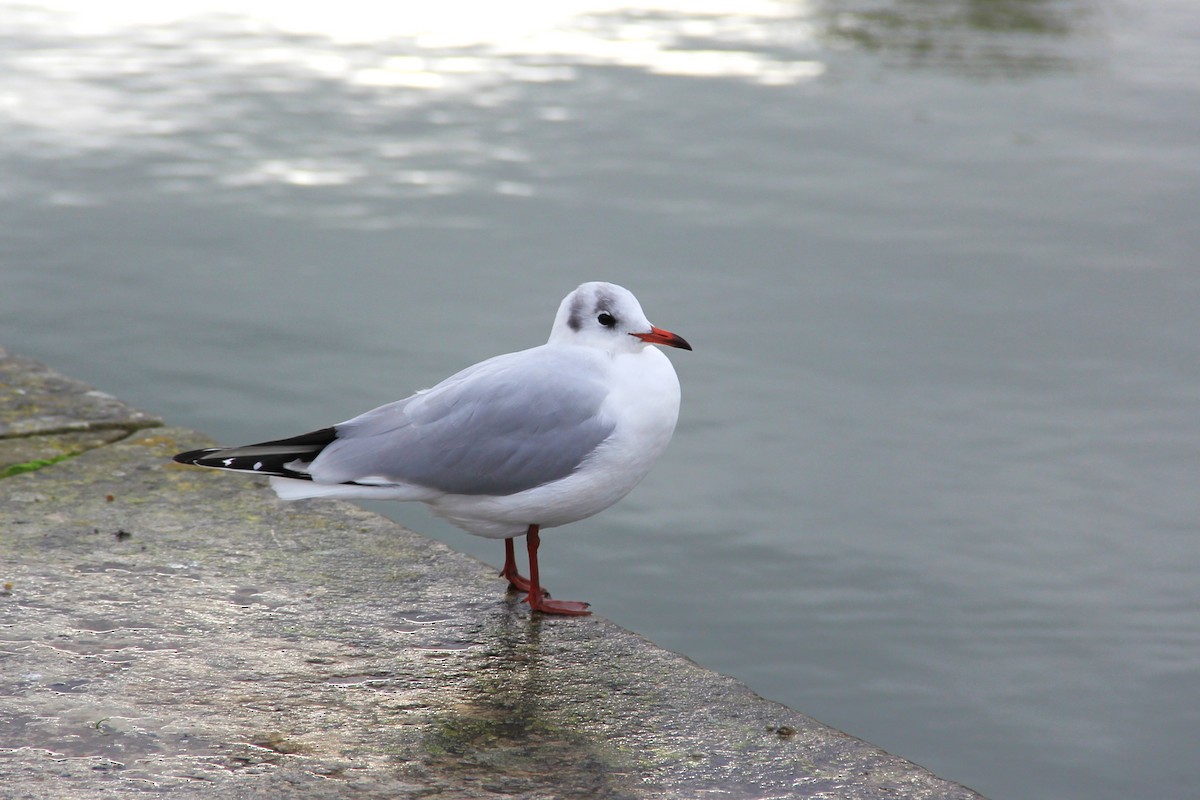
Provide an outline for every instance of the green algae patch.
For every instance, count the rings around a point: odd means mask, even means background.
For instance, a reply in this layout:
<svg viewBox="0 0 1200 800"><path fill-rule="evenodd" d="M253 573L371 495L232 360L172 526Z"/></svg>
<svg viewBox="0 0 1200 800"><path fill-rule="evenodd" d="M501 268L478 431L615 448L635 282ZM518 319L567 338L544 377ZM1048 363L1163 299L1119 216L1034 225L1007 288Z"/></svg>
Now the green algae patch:
<svg viewBox="0 0 1200 800"><path fill-rule="evenodd" d="M0 437L0 477L6 477L40 469L95 448L111 444L126 437L127 433L121 430L103 430L24 436Z"/></svg>
<svg viewBox="0 0 1200 800"><path fill-rule="evenodd" d="M14 464L0 470L0 479L6 478L16 475L35 471L61 462L74 457L79 453L67 453L55 457L43 459L36 459L17 464Z"/></svg>

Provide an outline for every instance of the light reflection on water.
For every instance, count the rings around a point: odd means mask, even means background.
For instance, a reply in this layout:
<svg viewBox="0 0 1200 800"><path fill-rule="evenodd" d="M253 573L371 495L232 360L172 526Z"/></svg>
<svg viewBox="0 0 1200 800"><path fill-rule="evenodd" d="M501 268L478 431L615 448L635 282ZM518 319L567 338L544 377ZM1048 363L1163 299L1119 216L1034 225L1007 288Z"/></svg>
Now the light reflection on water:
<svg viewBox="0 0 1200 800"><path fill-rule="evenodd" d="M788 84L815 78L823 72L822 64L794 57L773 59L763 48L795 48L812 41L811 28L804 20L804 7L767 2L736 4L679 2L632 15L624 5L603 3L534 3L503 7L481 2L438 3L435 7L380 10L374 3L359 10L270 2L229 4L185 2L113 2L100 7L87 3L57 3L54 12L14 11L12 32L32 46L7 58L6 110L14 123L56 132L78 146L107 150L126 136L166 136L207 124L229 85L195 81L187 88L172 81L178 72L211 71L254 81L251 90L295 92L298 82L328 83L385 95L396 89L420 90L405 94L403 104L417 104L523 82L540 83L574 80L578 66L625 67L662 75L738 78L766 84ZM129 106L130 89L150 104ZM124 91L104 85L112 80L124 84Z"/></svg>
<svg viewBox="0 0 1200 800"><path fill-rule="evenodd" d="M668 2L630 7L609 3L441 4L437 7L192 2L0 4L6 25L0 55L0 343L230 443L316 428L431 383L478 358L542 341L559 298L583 279L613 279L634 289L655 322L689 337L697 351L674 355L686 396L677 440L644 487L601 516L546 536L545 566L561 594L591 600L599 612L783 701L996 797L1125 797L1152 785L1163 795L1196 783L1188 735L1196 726L1198 624L1195 456L1199 443L1195 194L1195 11L1167 1L1145 14L1095 2ZM402 520L494 563L496 550L406 508Z"/></svg>

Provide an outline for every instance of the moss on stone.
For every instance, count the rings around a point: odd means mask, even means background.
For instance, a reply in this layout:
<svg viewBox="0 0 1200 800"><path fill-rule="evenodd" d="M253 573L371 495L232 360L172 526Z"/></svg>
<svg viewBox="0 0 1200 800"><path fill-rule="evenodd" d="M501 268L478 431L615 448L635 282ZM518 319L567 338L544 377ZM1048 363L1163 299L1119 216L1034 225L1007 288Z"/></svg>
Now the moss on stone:
<svg viewBox="0 0 1200 800"><path fill-rule="evenodd" d="M0 479L6 478L16 475L35 471L56 464L73 457L78 453L66 453L54 457L43 459L35 459L21 463L11 465L1 470L0 471Z"/></svg>

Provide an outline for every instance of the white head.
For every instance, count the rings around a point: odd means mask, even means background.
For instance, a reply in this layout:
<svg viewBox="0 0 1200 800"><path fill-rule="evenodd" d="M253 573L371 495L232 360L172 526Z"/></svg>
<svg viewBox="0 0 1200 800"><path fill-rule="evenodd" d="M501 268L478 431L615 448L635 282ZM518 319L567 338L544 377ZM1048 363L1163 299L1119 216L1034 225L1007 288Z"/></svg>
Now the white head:
<svg viewBox="0 0 1200 800"><path fill-rule="evenodd" d="M604 282L583 283L563 300L558 310L549 339L550 343L569 343L593 346L611 353L628 353L641 351L649 344L659 344L691 350L690 345L681 337L651 325L634 295L622 286Z"/></svg>

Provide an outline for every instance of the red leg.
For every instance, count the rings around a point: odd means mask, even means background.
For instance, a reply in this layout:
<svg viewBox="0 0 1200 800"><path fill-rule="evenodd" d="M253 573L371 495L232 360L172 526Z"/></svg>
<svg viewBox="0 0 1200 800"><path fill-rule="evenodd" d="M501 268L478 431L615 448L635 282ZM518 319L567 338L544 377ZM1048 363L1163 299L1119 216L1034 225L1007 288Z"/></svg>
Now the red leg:
<svg viewBox="0 0 1200 800"><path fill-rule="evenodd" d="M520 575L516 564L513 538L505 538L505 563L499 575L507 579L511 589L524 592L530 592L530 583L528 579ZM541 594L548 598L551 594L543 589Z"/></svg>
<svg viewBox="0 0 1200 800"><path fill-rule="evenodd" d="M520 575L516 564L513 538L505 538L505 563L499 575L509 581L510 587L519 591L529 592L530 587L529 580Z"/></svg>
<svg viewBox="0 0 1200 800"><path fill-rule="evenodd" d="M547 614L572 615L588 615L592 612L586 610L589 604L584 602L551 600L548 595L541 590L539 578L537 552L540 544L539 525L530 525L526 534L530 574L530 589L525 601L530 604L531 610Z"/></svg>

